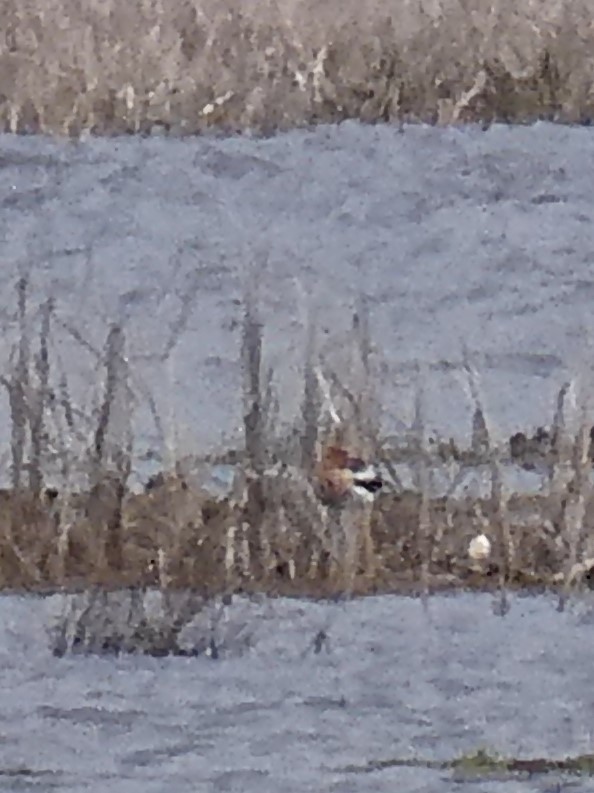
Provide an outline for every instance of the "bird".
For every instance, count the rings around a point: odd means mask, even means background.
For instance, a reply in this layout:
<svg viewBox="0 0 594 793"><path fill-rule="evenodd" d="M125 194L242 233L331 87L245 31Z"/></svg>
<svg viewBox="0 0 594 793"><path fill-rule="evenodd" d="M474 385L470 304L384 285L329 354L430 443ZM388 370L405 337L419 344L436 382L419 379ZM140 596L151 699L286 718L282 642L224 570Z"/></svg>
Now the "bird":
<svg viewBox="0 0 594 793"><path fill-rule="evenodd" d="M317 477L323 499L330 502L340 502L352 494L369 503L373 502L376 495L383 486L383 482L374 466L357 456L352 456L346 448L334 444L323 447L317 470Z"/></svg>

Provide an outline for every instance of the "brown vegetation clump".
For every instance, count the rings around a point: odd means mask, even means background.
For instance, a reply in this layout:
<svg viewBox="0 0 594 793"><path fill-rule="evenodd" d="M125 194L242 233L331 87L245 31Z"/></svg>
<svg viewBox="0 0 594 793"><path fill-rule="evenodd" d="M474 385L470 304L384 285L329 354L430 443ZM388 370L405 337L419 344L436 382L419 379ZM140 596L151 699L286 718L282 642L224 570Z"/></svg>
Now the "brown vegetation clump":
<svg viewBox="0 0 594 793"><path fill-rule="evenodd" d="M593 33L589 0L528 0L520 4L512 0L433 0L421 3L410 0L315 2L308 0L266 0L238 4L232 0L176 0L172 2L96 0L0 0L0 126L13 132L36 131L69 135L167 131L192 135L214 126L229 131L271 132L280 128L354 118L369 122L411 119L443 123L470 120L519 122L540 118L578 122L592 119Z"/></svg>

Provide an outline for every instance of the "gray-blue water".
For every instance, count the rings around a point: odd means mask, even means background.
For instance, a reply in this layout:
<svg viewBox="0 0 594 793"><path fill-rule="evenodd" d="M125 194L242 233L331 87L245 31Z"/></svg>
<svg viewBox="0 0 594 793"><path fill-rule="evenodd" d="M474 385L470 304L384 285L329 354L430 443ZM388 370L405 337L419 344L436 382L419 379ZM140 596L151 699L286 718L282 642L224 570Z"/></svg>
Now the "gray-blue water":
<svg viewBox="0 0 594 793"><path fill-rule="evenodd" d="M220 659L52 657L43 627L52 608L40 599L9 596L0 599L1 706L0 787L2 791L42 790L129 793L224 791L251 793L406 790L446 793L456 788L453 772L415 768L387 768L370 772L354 770L374 761L401 759L450 760L483 748L512 757L561 757L591 752L594 715L592 676L594 600L575 602L565 613L558 613L551 598L515 598L505 619L495 615L491 595L433 596L426 613L420 600L387 596L331 605L290 601L236 602L231 606L228 621L250 626L251 643L231 643ZM565 789L561 775L527 779L468 779L462 788L470 793L499 793L561 790L592 791L592 779L576 780ZM328 646L315 655L311 643L322 628L329 636Z"/></svg>

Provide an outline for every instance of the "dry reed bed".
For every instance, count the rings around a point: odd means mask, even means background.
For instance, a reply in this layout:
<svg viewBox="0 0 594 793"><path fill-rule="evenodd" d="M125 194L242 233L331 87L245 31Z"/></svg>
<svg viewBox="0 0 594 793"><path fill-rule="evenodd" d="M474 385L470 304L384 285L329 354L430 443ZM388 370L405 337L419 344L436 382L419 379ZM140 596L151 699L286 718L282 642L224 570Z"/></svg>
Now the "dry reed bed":
<svg viewBox="0 0 594 793"><path fill-rule="evenodd" d="M582 122L593 117L594 31L589 0L452 0L376 0L323 3L306 0L267 0L237 3L232 0L157 1L72 0L0 0L0 126L6 130L78 135L87 130L99 134L165 130L178 134L197 133L214 126L229 131L268 132L297 125L357 118L367 122L409 119L445 123L469 120L520 122L537 118Z"/></svg>
<svg viewBox="0 0 594 793"><path fill-rule="evenodd" d="M568 408L569 385L561 389L544 459L547 472L541 494L512 496L504 487L502 473L510 452L496 446L483 408L478 377L466 353L465 364L473 415L472 446L466 450L428 441L424 406L423 373L419 373L415 417L408 438L398 448L381 434L381 415L373 391L375 358L364 304L354 313L348 383L343 382L320 355L314 321L310 320L302 377L302 410L290 428L279 423L273 375L263 363L263 334L256 299L247 291L242 335L244 446L233 453L234 479L230 494L217 498L207 490L187 460L151 479L141 493L131 491L130 482L134 458L133 411L138 402L126 350L126 327L113 324L98 362L102 370L92 408L86 412L72 402L66 373L52 350L61 325L53 302L31 307L25 277L18 282L16 322L20 333L1 383L8 392L12 426L10 488L0 492L0 587L5 589L72 590L83 588L156 587L165 592L191 590L207 597L240 591L317 596L392 591L428 592L440 588L472 587L506 589L511 586L562 585L565 591L588 578L594 552L590 528L594 520L594 502L591 491L591 438L587 400ZM325 441L342 442L380 465L387 484L373 504L350 498L327 504L316 489L315 462ZM455 496L463 474L477 465L489 471L491 494L479 500ZM452 484L445 495L433 496L432 476L446 457ZM483 533L489 538L492 550L486 559L469 559L469 541ZM397 461L405 458L410 463L415 487L406 491L399 483Z"/></svg>

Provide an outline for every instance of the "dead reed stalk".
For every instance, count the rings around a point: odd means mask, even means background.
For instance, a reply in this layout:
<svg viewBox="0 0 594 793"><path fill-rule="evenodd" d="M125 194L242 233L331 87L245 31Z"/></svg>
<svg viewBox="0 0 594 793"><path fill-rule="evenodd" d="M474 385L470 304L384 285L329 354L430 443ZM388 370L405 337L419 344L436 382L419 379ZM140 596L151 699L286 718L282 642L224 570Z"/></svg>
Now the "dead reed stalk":
<svg viewBox="0 0 594 793"><path fill-rule="evenodd" d="M484 453L488 456L491 479L491 509L495 523L494 532L499 550L498 559L500 600L496 609L503 616L509 609L507 590L514 565L515 547L511 532L507 508L507 495L504 488L501 465L493 444L493 434L489 427L480 388L478 374L471 362L468 351L464 349L463 365L467 376L468 387L473 407L473 451Z"/></svg>
<svg viewBox="0 0 594 793"><path fill-rule="evenodd" d="M131 422L131 396L128 377L128 364L125 352L125 330L118 324L112 324L105 345L104 364L106 373L103 396L97 414L97 422L90 451L90 488L85 512L96 531L102 526L104 563L108 571L118 574L123 568L123 538L122 509L131 470L132 447Z"/></svg>
<svg viewBox="0 0 594 793"><path fill-rule="evenodd" d="M582 392L580 398L581 404L576 409L578 420L578 429L570 444L563 444L562 449L568 453L567 466L571 466L573 475L566 488L562 501L562 534L568 551L564 569L564 584L559 601L559 610L563 610L569 596L571 585L576 578L575 572L581 565L585 534L586 507L592 493L590 447L589 401ZM565 461L561 458L559 464L565 466Z"/></svg>
<svg viewBox="0 0 594 793"><path fill-rule="evenodd" d="M420 495L418 533L417 539L419 556L421 562L420 577L421 592L424 606L427 606L429 590L429 567L432 555L431 544L431 527L430 512L431 486L430 469L431 463L427 446L426 431L425 400L425 391L426 375L424 367L417 367L417 383L415 399L415 415L412 431L413 437L414 459L413 471L415 488Z"/></svg>
<svg viewBox="0 0 594 793"><path fill-rule="evenodd" d="M317 365L316 336L316 326L312 317L308 314L307 321L303 385L303 395L301 408L300 435L301 467L307 476L311 476L315 467L318 439L318 434L320 427L321 402L318 378L316 374Z"/></svg>
<svg viewBox="0 0 594 793"><path fill-rule="evenodd" d="M14 490L20 489L22 481L26 441L26 431L28 415L29 379L29 352L30 348L27 312L27 303L28 281L26 277L21 277L17 284L17 306L19 330L19 339L16 352L16 361L10 379L4 382L8 390L10 404L12 436L11 445L12 460L11 475L11 483Z"/></svg>
<svg viewBox="0 0 594 793"><path fill-rule="evenodd" d="M262 324L259 318L254 296L249 290L246 294L244 309L244 318L242 332L242 356L244 407L244 426L246 457L251 470L256 476L262 475L265 467L265 460L264 437L263 432L265 419L262 412L263 405L261 380L262 372Z"/></svg>
<svg viewBox="0 0 594 793"><path fill-rule="evenodd" d="M259 561L264 571L271 565L270 548L265 534L264 517L266 511L265 484L264 479L268 457L267 448L272 428L270 417L266 412L271 410L273 400L271 371L265 383L262 374L262 325L253 284L248 284L245 293L241 348L241 359L243 375L243 408L245 448L244 466L241 475L245 492L240 520L238 540L240 544L240 556L244 576L249 578L254 575L253 565Z"/></svg>
<svg viewBox="0 0 594 793"><path fill-rule="evenodd" d="M54 306L54 301L50 297L42 306L40 329L39 350L35 362L35 367L37 378L37 386L31 396L30 423L31 447L29 466L29 486L32 494L35 499L39 498L43 487L43 455L47 445L47 434L45 430L45 413L49 403L50 391L49 382L50 376L49 342L51 330L51 323Z"/></svg>

